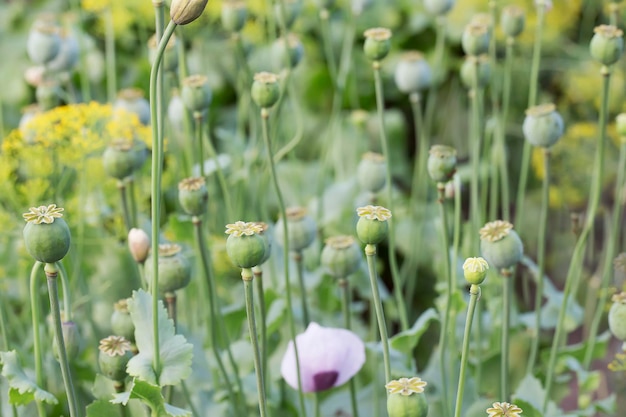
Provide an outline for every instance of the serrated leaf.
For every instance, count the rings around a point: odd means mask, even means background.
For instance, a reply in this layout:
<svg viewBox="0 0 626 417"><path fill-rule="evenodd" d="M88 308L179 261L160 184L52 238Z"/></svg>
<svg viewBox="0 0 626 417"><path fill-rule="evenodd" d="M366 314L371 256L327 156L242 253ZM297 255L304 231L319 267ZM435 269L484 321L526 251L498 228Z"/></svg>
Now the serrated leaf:
<svg viewBox="0 0 626 417"><path fill-rule="evenodd" d="M20 365L15 351L0 352L0 364L2 364L2 375L9 381L9 403L16 405L24 405L29 403L34 400L51 404L57 404L58 401L54 395L38 387L36 383L30 380L23 370Z"/></svg>
<svg viewBox="0 0 626 417"><path fill-rule="evenodd" d="M128 302L128 308L135 327L135 335L136 343L139 353L130 360L127 366L127 372L132 376L159 386L175 385L190 375L192 359L192 345L188 343L184 336L175 334L174 322L168 317L163 304L159 301L158 315L159 329L159 338L161 371L158 380L153 367L154 354L152 314L152 296L141 289L133 292L133 297Z"/></svg>
<svg viewBox="0 0 626 417"><path fill-rule="evenodd" d="M432 308L430 308L423 312L410 329L399 333L390 339L390 344L392 348L406 354L410 354L418 343L422 335L428 328L431 321L439 319L436 311Z"/></svg>
<svg viewBox="0 0 626 417"><path fill-rule="evenodd" d="M139 379L134 379L129 387L129 391L115 395L110 402L114 404L119 404L126 405L130 399L139 399L152 410L152 414L161 417L186 417L191 415L191 412L171 405L166 403L159 386L150 383Z"/></svg>
<svg viewBox="0 0 626 417"><path fill-rule="evenodd" d="M86 407L86 417L117 417L121 416L121 412L120 407L116 405L107 400L100 399L93 402Z"/></svg>

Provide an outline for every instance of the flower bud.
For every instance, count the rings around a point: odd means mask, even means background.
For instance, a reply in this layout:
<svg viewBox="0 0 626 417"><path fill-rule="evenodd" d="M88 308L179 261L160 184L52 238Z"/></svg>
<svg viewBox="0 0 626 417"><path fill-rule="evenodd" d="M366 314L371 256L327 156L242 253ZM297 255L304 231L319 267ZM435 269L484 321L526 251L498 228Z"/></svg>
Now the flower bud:
<svg viewBox="0 0 626 417"><path fill-rule="evenodd" d="M23 218L28 222L24 228L23 233L26 248L31 256L42 263L53 263L62 259L69 252L71 238L69 228L62 216L63 208L57 207L53 204L47 206L31 207L28 213L24 213Z"/></svg>
<svg viewBox="0 0 626 417"><path fill-rule="evenodd" d="M289 33L285 39L285 37L281 37L274 42L272 49L274 57L274 61L279 65L284 66L287 62L290 68L295 68L301 60L304 54L304 49L302 43L296 35Z"/></svg>
<svg viewBox="0 0 626 417"><path fill-rule="evenodd" d="M278 76L275 74L267 72L261 72L254 75L254 79L251 90L251 94L252 98L257 105L262 108L270 108L278 101L280 94L280 89L278 83Z"/></svg>
<svg viewBox="0 0 626 417"><path fill-rule="evenodd" d="M69 361L72 361L79 354L81 342L80 334L76 323L72 321L64 321L62 324L62 333L66 354ZM54 358L60 361L59 346L56 337L54 337L52 346Z"/></svg>
<svg viewBox="0 0 626 417"><path fill-rule="evenodd" d="M387 237L388 229L388 221L392 215L389 209L379 206L368 205L357 209L357 213L359 217L356 228L357 230L357 235L362 242L366 244L370 244L374 245L379 243Z"/></svg>
<svg viewBox="0 0 626 417"><path fill-rule="evenodd" d="M606 25L599 25L594 30L594 34L590 43L590 53L593 58L606 66L610 66L618 61L623 51L623 31L614 26Z"/></svg>
<svg viewBox="0 0 626 417"><path fill-rule="evenodd" d="M386 161L383 155L372 152L368 152L363 155L357 169L357 179L361 188L372 193L376 193L383 189L386 183Z"/></svg>
<svg viewBox="0 0 626 417"><path fill-rule="evenodd" d="M178 66L178 55L176 50L177 44L177 37L173 34L168 41L163 54L161 64L161 69L165 72L175 72ZM156 39L156 35L153 35L148 42L149 61L151 65L154 65L155 60L158 47L158 44Z"/></svg>
<svg viewBox="0 0 626 417"><path fill-rule="evenodd" d="M258 223L254 223L239 221L233 224L228 224L226 232L229 236L226 243L226 250L228 255L231 260L237 267L245 269L260 265L265 257L265 253L267 248L264 240L259 234L263 229Z"/></svg>
<svg viewBox="0 0 626 417"><path fill-rule="evenodd" d="M201 75L192 75L185 78L182 82L182 86L181 95L183 103L188 110L195 113L203 113L208 109L212 101L212 91L208 83L208 77Z"/></svg>
<svg viewBox="0 0 626 417"><path fill-rule="evenodd" d="M469 55L465 60L461 67L460 74L461 79L466 88L485 88L488 84L491 78L491 66L487 55L473 56Z"/></svg>
<svg viewBox="0 0 626 417"><path fill-rule="evenodd" d="M208 0L172 0L170 10L170 19L179 25L185 25L199 18L203 12L206 6Z"/></svg>
<svg viewBox="0 0 626 417"><path fill-rule="evenodd" d="M462 46L465 53L471 56L478 56L484 54L488 51L490 38L489 33L489 26L483 23L474 22L467 25L462 36Z"/></svg>
<svg viewBox="0 0 626 417"><path fill-rule="evenodd" d="M431 69L428 63L424 58L422 54L416 51L410 51L402 55L402 56L396 67L395 76L395 81L397 86L400 91L407 94L412 93L417 93L431 86L432 80L432 74Z"/></svg>
<svg viewBox="0 0 626 417"><path fill-rule="evenodd" d="M247 9L245 1L234 1L225 1L222 3L221 16L221 22L225 30L232 32L238 32L242 29L246 22L247 16Z"/></svg>
<svg viewBox="0 0 626 417"><path fill-rule="evenodd" d="M207 209L208 199L208 191L205 183L205 179L201 177L197 177L193 178L187 178L178 183L179 197L179 201L184 211L191 216L199 216L205 213Z"/></svg>
<svg viewBox="0 0 626 417"><path fill-rule="evenodd" d="M466 259L463 265L464 276L466 280L469 284L476 285L480 285L485 280L489 266L487 262L484 258L480 257L471 257Z"/></svg>
<svg viewBox="0 0 626 417"><path fill-rule="evenodd" d="M290 207L286 209L286 216L288 224L288 232L289 246L291 251L298 252L308 248L315 239L317 231L317 226L313 218L308 215L306 209L302 207ZM279 245L284 246L284 237L283 233L277 233L275 237ZM282 230L282 223L284 219L280 218L275 226L277 230Z"/></svg>
<svg viewBox="0 0 626 417"><path fill-rule="evenodd" d="M150 250L151 242L150 238L147 233L143 230L138 228L131 228L128 234L128 244L130 252L134 260L138 263L143 264L147 258Z"/></svg>
<svg viewBox="0 0 626 417"><path fill-rule="evenodd" d="M361 265L362 257L362 252L360 247L352 236L342 235L333 237L327 239L324 247L321 253L321 263L331 276L335 278L345 278L357 271Z"/></svg>
<svg viewBox="0 0 626 417"><path fill-rule="evenodd" d="M547 148L553 146L560 138L564 132L564 124L561 115L557 112L554 104L544 104L529 108L526 112L526 117L523 123L523 132L525 137L528 142L535 146L543 147Z"/></svg>
<svg viewBox="0 0 626 417"><path fill-rule="evenodd" d="M113 105L115 111L126 111L135 114L143 125L148 125L150 122L150 106L148 101L144 96L143 91L137 88L127 88L119 91L116 100ZM117 118L121 116L116 113Z"/></svg>
<svg viewBox="0 0 626 417"><path fill-rule="evenodd" d="M123 381L126 376L126 368L128 361L132 358L131 344L128 340L121 336L110 336L101 340L99 346L99 352L98 361L101 373L108 378L114 381Z"/></svg>
<svg viewBox="0 0 626 417"><path fill-rule="evenodd" d="M136 330L128 309L128 299L122 299L114 304L114 310L111 317L111 328L114 335L121 336L133 343L135 339L134 332Z"/></svg>
<svg viewBox="0 0 626 417"><path fill-rule="evenodd" d="M384 386L388 389L387 404L388 417L426 417L428 413L428 404L424 394L424 387L428 384L417 377L411 378L402 378L391 381Z"/></svg>
<svg viewBox="0 0 626 417"><path fill-rule="evenodd" d="M425 9L429 14L439 16L447 14L451 9L454 6L455 0L424 0L423 4Z"/></svg>
<svg viewBox="0 0 626 417"><path fill-rule="evenodd" d="M285 0L275 5L275 11L276 15L279 20L283 20L287 29L291 29L297 18L300 14L302 9L302 4L301 0Z"/></svg>
<svg viewBox="0 0 626 417"><path fill-rule="evenodd" d="M50 16L44 16L35 22L29 32L26 47L28 56L34 64L42 65L46 64L53 60L57 55L61 47L61 38L59 34L59 28Z"/></svg>
<svg viewBox="0 0 626 417"><path fill-rule="evenodd" d="M501 27L504 34L508 37L514 38L518 36L523 32L525 25L525 14L524 10L520 7L515 5L510 5L503 8L501 13L500 22Z"/></svg>
<svg viewBox="0 0 626 417"><path fill-rule="evenodd" d="M427 162L427 170L432 180L438 183L445 183L449 181L456 171L456 166L457 162L455 149L449 146L443 145L433 145L429 151L429 156Z"/></svg>
<svg viewBox="0 0 626 417"><path fill-rule="evenodd" d="M191 279L191 264L187 257L183 255L181 246L175 244L159 244L158 273L158 290L162 293L174 292L187 286ZM153 266L151 261L152 253L148 258L145 264L145 279L150 286L153 281Z"/></svg>
<svg viewBox="0 0 626 417"><path fill-rule="evenodd" d="M119 180L122 180L130 176L136 170L139 163L138 159L139 155L134 148L132 142L123 139L112 142L104 151L102 159L105 172L110 176Z"/></svg>
<svg viewBox="0 0 626 417"><path fill-rule="evenodd" d="M620 140L625 141L626 139L626 113L621 113L616 116L616 126L617 132L620 137Z"/></svg>
<svg viewBox="0 0 626 417"><path fill-rule="evenodd" d="M364 34L365 38L364 49L365 56L372 61L378 61L386 57L391 48L391 40L392 33L389 29L383 28L372 28L365 31Z"/></svg>
<svg viewBox="0 0 626 417"><path fill-rule="evenodd" d="M513 229L513 225L506 221L498 220L487 224L479 230L481 243L480 246L482 255L492 266L498 270L508 269L512 267L520 261L523 255L523 245L519 236Z"/></svg>
<svg viewBox="0 0 626 417"><path fill-rule="evenodd" d="M43 80L36 88L36 98L39 105L44 111L52 109L60 104L60 91L59 86L56 81L48 80L49 81Z"/></svg>
<svg viewBox="0 0 626 417"><path fill-rule="evenodd" d="M609 311L608 318L608 322L610 331L618 340L626 341L626 292L621 292L621 293L613 295L612 299L613 303Z"/></svg>

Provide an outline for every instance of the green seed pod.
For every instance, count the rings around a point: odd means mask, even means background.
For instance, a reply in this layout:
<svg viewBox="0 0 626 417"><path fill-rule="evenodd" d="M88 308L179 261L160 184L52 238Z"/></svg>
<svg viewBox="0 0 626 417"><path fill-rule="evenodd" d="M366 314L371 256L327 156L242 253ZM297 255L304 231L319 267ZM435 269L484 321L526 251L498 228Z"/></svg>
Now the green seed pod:
<svg viewBox="0 0 626 417"><path fill-rule="evenodd" d="M163 293L174 292L187 286L191 279L191 264L187 257L182 252L182 248L176 244L159 244L158 272L159 276L158 285L159 292ZM145 262L145 277L148 284L151 285L153 277L152 253Z"/></svg>
<svg viewBox="0 0 626 417"><path fill-rule="evenodd" d="M614 26L608 25L599 25L594 30L594 35L591 40L590 45L590 53L593 58L605 66L609 66L617 62L620 58L623 51L623 31Z"/></svg>
<svg viewBox="0 0 626 417"><path fill-rule="evenodd" d="M301 0L286 0L281 3L277 3L275 6L275 12L276 16L279 20L283 20L287 29L291 29L296 20L299 16L302 10L302 4Z"/></svg>
<svg viewBox="0 0 626 417"><path fill-rule="evenodd" d="M68 360L71 361L76 358L80 351L81 339L76 323L72 321L64 321L62 324L62 331L63 339ZM60 360L59 349L57 341L55 336L52 346L55 359Z"/></svg>
<svg viewBox="0 0 626 417"><path fill-rule="evenodd" d="M361 265L362 259L362 250L352 236L341 235L333 237L327 239L324 247L321 253L321 263L332 277L336 278L345 278L357 271Z"/></svg>
<svg viewBox="0 0 626 417"><path fill-rule="evenodd" d="M226 243L226 250L228 255L231 260L237 267L245 269L260 265L265 257L265 253L267 248L265 241L259 234L263 229L258 223L254 223L239 221L233 224L228 224L226 232L229 236Z"/></svg>
<svg viewBox="0 0 626 417"><path fill-rule="evenodd" d="M489 266L487 262L484 258L478 257L471 257L466 259L463 265L464 276L466 280L469 284L476 285L480 285L485 280Z"/></svg>
<svg viewBox="0 0 626 417"><path fill-rule="evenodd" d="M248 13L246 3L243 1L235 1L231 0L222 2L221 17L221 21L224 28L225 29L230 32L239 32L244 26L246 22Z"/></svg>
<svg viewBox="0 0 626 417"><path fill-rule="evenodd" d="M432 80L432 74L430 66L421 53L416 51L410 51L403 54L396 67L395 74L395 82L398 89L405 94L418 93L431 86Z"/></svg>
<svg viewBox="0 0 626 417"><path fill-rule="evenodd" d="M424 0L423 4L425 9L429 14L437 16L441 16L447 14L451 9L454 6L455 0Z"/></svg>
<svg viewBox="0 0 626 417"><path fill-rule="evenodd" d="M190 111L203 113L208 109L212 101L212 91L208 83L208 77L201 75L192 75L185 78L182 83L181 97L186 108Z"/></svg>
<svg viewBox="0 0 626 417"><path fill-rule="evenodd" d="M280 88L278 82L278 76L275 74L267 72L261 72L254 75L254 79L251 90L251 94L252 98L257 105L262 108L270 108L278 101L280 94Z"/></svg>
<svg viewBox="0 0 626 417"><path fill-rule="evenodd" d="M379 61L387 56L391 48L391 40L392 33L389 29L383 28L372 28L365 31L364 34L365 38L364 49L365 56L372 61Z"/></svg>
<svg viewBox="0 0 626 417"><path fill-rule="evenodd" d="M174 33L169 39L162 57L161 68L166 72L175 72L178 66L177 39ZM154 63L158 46L156 39L156 35L153 35L148 42L148 57L151 65L154 65Z"/></svg>
<svg viewBox="0 0 626 417"><path fill-rule="evenodd" d="M253 222L260 227L260 231L257 233L263 238L265 245L265 253L263 258L259 264L260 265L264 264L269 258L271 254L272 241L268 232L269 228L268 224L264 222Z"/></svg>
<svg viewBox="0 0 626 417"><path fill-rule="evenodd" d="M483 257L488 261L490 265L499 270L507 269L512 267L520 261L523 255L523 245L519 236L513 229L513 225L506 221L497 220L486 224L480 231L481 246L480 246Z"/></svg>
<svg viewBox="0 0 626 417"><path fill-rule="evenodd" d="M299 38L295 34L289 33L286 38L282 37L276 40L273 45L272 49L274 60L278 65L283 66L287 63L289 63L290 68L295 68L301 60L304 54L304 48Z"/></svg>
<svg viewBox="0 0 626 417"><path fill-rule="evenodd" d="M616 116L616 128L621 140L626 142L626 113L621 113Z"/></svg>
<svg viewBox="0 0 626 417"><path fill-rule="evenodd" d="M122 381L127 377L126 368L128 361L132 358L131 345L130 341L121 336L110 336L101 340L99 346L99 352L98 361L101 373L108 378L114 381Z"/></svg>
<svg viewBox="0 0 626 417"><path fill-rule="evenodd" d="M426 417L428 413L428 404L423 391L427 383L418 377L411 378L401 378L398 380L391 381L385 386L388 390L387 403L388 417Z"/></svg>
<svg viewBox="0 0 626 417"><path fill-rule="evenodd" d="M121 336L133 343L135 339L134 332L136 330L128 309L128 299L121 299L114 304L114 310L111 316L111 328L114 335Z"/></svg>
<svg viewBox="0 0 626 417"><path fill-rule="evenodd" d="M36 21L29 32L26 47L27 53L29 57L35 64L44 65L48 63L54 59L60 51L61 45L60 29L56 24L52 16L46 15Z"/></svg>
<svg viewBox="0 0 626 417"><path fill-rule="evenodd" d="M59 261L66 255L69 250L71 240L69 227L62 217L63 208L57 207L53 204L47 206L31 207L28 213L24 213L23 218L28 222L24 228L23 234L26 247L30 255L38 261L45 263L53 263Z"/></svg>
<svg viewBox="0 0 626 417"><path fill-rule="evenodd" d="M477 88L485 88L491 80L491 66L487 55L481 55L479 56L467 56L461 67L460 74L461 79L466 88L476 88L476 82L478 82Z"/></svg>
<svg viewBox="0 0 626 417"><path fill-rule="evenodd" d="M132 175L135 170L138 163L137 159L138 155L133 150L133 143L126 140L116 140L105 149L102 159L105 172L110 176L119 180L122 180Z"/></svg>
<svg viewBox="0 0 626 417"><path fill-rule="evenodd" d="M503 8L501 13L500 22L502 30L507 37L515 38L519 36L523 31L525 26L525 14L524 9L518 6L514 5L510 5Z"/></svg>
<svg viewBox="0 0 626 417"><path fill-rule="evenodd" d="M462 36L462 46L465 53L470 56L478 56L488 52L490 38L489 33L489 27L487 24L480 22L472 22L466 26Z"/></svg>
<svg viewBox="0 0 626 417"><path fill-rule="evenodd" d="M304 250L314 241L317 233L317 226L313 218L308 215L306 209L302 207L290 207L286 209L286 214L288 225L288 237L290 250L295 252ZM284 246L284 237L283 233L277 233L275 237L279 245ZM278 231L282 230L282 226L283 218L280 218L275 226Z"/></svg>
<svg viewBox="0 0 626 417"><path fill-rule="evenodd" d="M608 322L610 331L618 340L626 341L626 292L621 292L621 293L613 295L612 299L613 303L609 311L608 318Z"/></svg>
<svg viewBox="0 0 626 417"><path fill-rule="evenodd" d="M561 115L557 112L554 104L544 104L529 108L526 112L526 117L523 123L523 132L527 141L533 145L546 148L553 146L560 138L564 132L564 123Z"/></svg>
<svg viewBox="0 0 626 417"><path fill-rule="evenodd" d="M386 183L386 161L383 155L372 152L368 152L363 155L357 169L357 179L361 188L372 193L376 193L382 190Z"/></svg>
<svg viewBox="0 0 626 417"><path fill-rule="evenodd" d="M363 243L375 245L381 242L387 237L388 229L388 221L392 215L389 209L379 206L368 205L357 209L357 213L359 217L356 228L358 237Z"/></svg>
<svg viewBox="0 0 626 417"><path fill-rule="evenodd" d="M429 151L429 155L427 163L427 170L432 180L438 183L446 183L451 179L456 171L456 166L457 162L455 149L449 146L443 145L433 145Z"/></svg>
<svg viewBox="0 0 626 417"><path fill-rule="evenodd" d="M70 33L66 31L60 31L61 42L59 51L55 57L46 65L46 69L55 72L70 72L76 65L78 63L80 50L78 40Z"/></svg>
<svg viewBox="0 0 626 417"><path fill-rule="evenodd" d="M145 98L142 90L137 88L127 88L119 91L116 99L113 105L114 109L116 112L116 117L123 117L123 112L125 111L137 115L140 122L144 125L148 125L150 122L150 106L148 100ZM121 110L121 114L117 111Z"/></svg>
<svg viewBox="0 0 626 417"><path fill-rule="evenodd" d="M184 211L191 216L199 216L205 213L207 209L208 199L208 191L206 187L204 178L200 177L193 178L187 178L178 183L179 197L179 201Z"/></svg>
<svg viewBox="0 0 626 417"><path fill-rule="evenodd" d="M172 0L170 10L170 19L179 25L185 25L192 22L201 16L207 4L208 0Z"/></svg>
<svg viewBox="0 0 626 417"><path fill-rule="evenodd" d="M37 102L41 108L45 111L54 108L60 104L60 90L59 86L56 81L43 81L36 87L36 96Z"/></svg>

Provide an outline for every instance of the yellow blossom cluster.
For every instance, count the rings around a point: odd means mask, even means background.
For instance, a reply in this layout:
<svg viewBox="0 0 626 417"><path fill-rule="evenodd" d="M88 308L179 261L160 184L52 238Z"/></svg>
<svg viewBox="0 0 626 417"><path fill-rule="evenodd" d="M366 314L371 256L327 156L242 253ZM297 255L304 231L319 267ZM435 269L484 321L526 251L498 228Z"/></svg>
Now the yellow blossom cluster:
<svg viewBox="0 0 626 417"><path fill-rule="evenodd" d="M140 27L152 27L154 19L154 9L152 2L143 0L127 0L123 1L105 0L81 0L81 6L83 10L94 15L96 19L96 29L104 34L105 23L105 19L110 18L116 37L123 36L129 32L133 25Z"/></svg>

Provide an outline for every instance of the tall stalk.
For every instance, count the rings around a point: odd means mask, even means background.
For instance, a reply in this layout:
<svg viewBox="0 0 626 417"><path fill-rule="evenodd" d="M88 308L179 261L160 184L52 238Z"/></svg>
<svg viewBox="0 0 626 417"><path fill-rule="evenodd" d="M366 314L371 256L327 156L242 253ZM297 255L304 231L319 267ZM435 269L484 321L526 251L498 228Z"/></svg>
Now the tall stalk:
<svg viewBox="0 0 626 417"><path fill-rule="evenodd" d="M348 278L338 278L338 283L342 293L342 310L344 318L344 327L351 331L350 304L351 306L351 290ZM356 384L354 378L350 378L349 382L350 398L352 413L352 417L359 417L358 409L358 405L356 397Z"/></svg>
<svg viewBox="0 0 626 417"><path fill-rule="evenodd" d="M500 271L502 278L502 295L503 302L501 338L501 380L500 384L501 392L501 398L503 401L510 402L509 377L509 362L510 340L509 328L510 326L510 319L512 304L512 285L513 275L511 271L507 269Z"/></svg>
<svg viewBox="0 0 626 417"><path fill-rule="evenodd" d="M255 290L257 294L260 320L261 324L260 329L260 341L261 365L264 383L267 383L268 379L268 368L267 370L268 353L267 330L266 307L264 294L265 294L263 282L263 272L261 266L256 266L252 268L254 275ZM267 386L265 386L266 391L267 393Z"/></svg>
<svg viewBox="0 0 626 417"><path fill-rule="evenodd" d="M45 389L44 382L42 349L41 344L41 333L40 324L41 320L39 291L38 280L37 276L43 264L37 260L31 269L30 280L30 289L31 321L33 333L33 344L35 368L35 380L38 387ZM47 415L43 403L40 401L36 401L36 405L39 417L46 417Z"/></svg>
<svg viewBox="0 0 626 417"><path fill-rule="evenodd" d="M306 288L304 280L304 269L302 251L296 251L293 253L293 257L296 264L296 268L298 281L300 289L301 299L301 305L303 317L303 327L306 328L310 323L308 306L306 292Z"/></svg>
<svg viewBox="0 0 626 417"><path fill-rule="evenodd" d="M114 102L117 91L116 68L115 36L114 29L114 16L110 5L104 13L105 27L105 47L106 63L107 85L107 98L110 103Z"/></svg>

